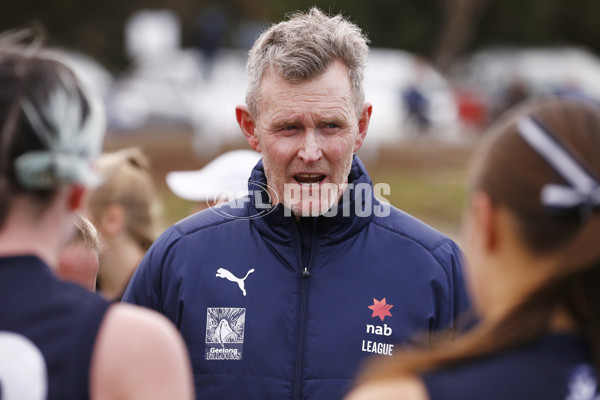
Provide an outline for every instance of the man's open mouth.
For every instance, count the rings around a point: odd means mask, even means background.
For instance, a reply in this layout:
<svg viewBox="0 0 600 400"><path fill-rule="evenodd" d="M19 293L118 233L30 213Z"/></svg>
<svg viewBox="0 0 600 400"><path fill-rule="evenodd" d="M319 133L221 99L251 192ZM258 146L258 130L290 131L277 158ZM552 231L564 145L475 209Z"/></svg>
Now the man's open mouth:
<svg viewBox="0 0 600 400"><path fill-rule="evenodd" d="M326 178L326 176L322 174L297 174L293 177L298 183L303 184L318 184Z"/></svg>

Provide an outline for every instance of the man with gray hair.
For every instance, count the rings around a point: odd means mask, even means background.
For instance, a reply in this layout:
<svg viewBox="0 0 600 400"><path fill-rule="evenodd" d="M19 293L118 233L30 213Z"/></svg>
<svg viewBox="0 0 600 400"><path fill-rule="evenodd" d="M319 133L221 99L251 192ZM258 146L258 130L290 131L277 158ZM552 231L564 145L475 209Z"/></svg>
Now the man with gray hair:
<svg viewBox="0 0 600 400"><path fill-rule="evenodd" d="M404 346L421 333L433 340L434 332L452 330L454 317L466 307L459 249L449 238L375 197L370 178L355 152L361 148L371 119L372 105L364 102L363 79L368 52L367 40L359 28L339 15L330 17L315 8L270 27L259 37L249 54L247 106L236 107L236 118L251 148L261 153L262 158L253 169L248 183L249 195L185 219L166 231L144 257L124 296L124 300L159 310L176 324L186 341L193 362L197 399L339 399L349 389L360 362L373 353L391 357L395 346Z"/></svg>

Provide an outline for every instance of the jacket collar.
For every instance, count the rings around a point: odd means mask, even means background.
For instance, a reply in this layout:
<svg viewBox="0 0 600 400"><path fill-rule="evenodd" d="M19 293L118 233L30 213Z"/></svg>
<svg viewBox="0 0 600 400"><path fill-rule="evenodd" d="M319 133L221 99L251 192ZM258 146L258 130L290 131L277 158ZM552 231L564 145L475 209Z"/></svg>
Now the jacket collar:
<svg viewBox="0 0 600 400"><path fill-rule="evenodd" d="M302 217L312 221L302 226L313 226L321 242L336 243L354 235L363 229L374 217L376 208L381 206L373 195L371 179L359 158L355 154L348 180L349 184L340 202L337 206L337 212L329 211L334 216ZM280 203L274 207L264 206L269 204L269 196L266 188L267 183L261 159L253 170L249 180L250 203L248 204L250 215L258 216L250 220L261 234L276 242L283 244L291 242L297 223L289 211Z"/></svg>

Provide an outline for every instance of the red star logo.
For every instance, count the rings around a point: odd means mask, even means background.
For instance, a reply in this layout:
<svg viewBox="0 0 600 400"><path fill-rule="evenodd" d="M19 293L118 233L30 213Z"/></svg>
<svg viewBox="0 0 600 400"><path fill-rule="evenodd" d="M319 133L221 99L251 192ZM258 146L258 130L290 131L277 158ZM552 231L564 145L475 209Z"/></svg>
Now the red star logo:
<svg viewBox="0 0 600 400"><path fill-rule="evenodd" d="M386 303L386 298L384 298L380 301L379 301L374 298L373 297L374 304L370 306L367 307L372 310L373 310L372 317L379 317L383 321L386 316L390 316L391 317L392 315L389 310L394 306Z"/></svg>

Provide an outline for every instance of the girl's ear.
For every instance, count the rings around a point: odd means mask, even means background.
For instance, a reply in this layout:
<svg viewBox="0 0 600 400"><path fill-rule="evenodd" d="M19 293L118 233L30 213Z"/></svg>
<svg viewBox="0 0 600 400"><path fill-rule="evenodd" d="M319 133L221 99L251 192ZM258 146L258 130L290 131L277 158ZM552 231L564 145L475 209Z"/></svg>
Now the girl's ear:
<svg viewBox="0 0 600 400"><path fill-rule="evenodd" d="M86 192L85 187L80 185L73 185L70 190L68 195L69 199L68 206L69 211L77 211L81 209L83 201L83 198Z"/></svg>
<svg viewBox="0 0 600 400"><path fill-rule="evenodd" d="M114 236L120 232L124 229L125 221L125 210L120 204L116 203L110 203L103 212L99 220L99 228L103 235L110 236Z"/></svg>
<svg viewBox="0 0 600 400"><path fill-rule="evenodd" d="M490 198L486 193L480 192L474 194L472 200L472 210L475 226L478 233L481 237L481 242L485 251L493 251L497 248L499 235L498 232L499 225L498 220L497 210Z"/></svg>

